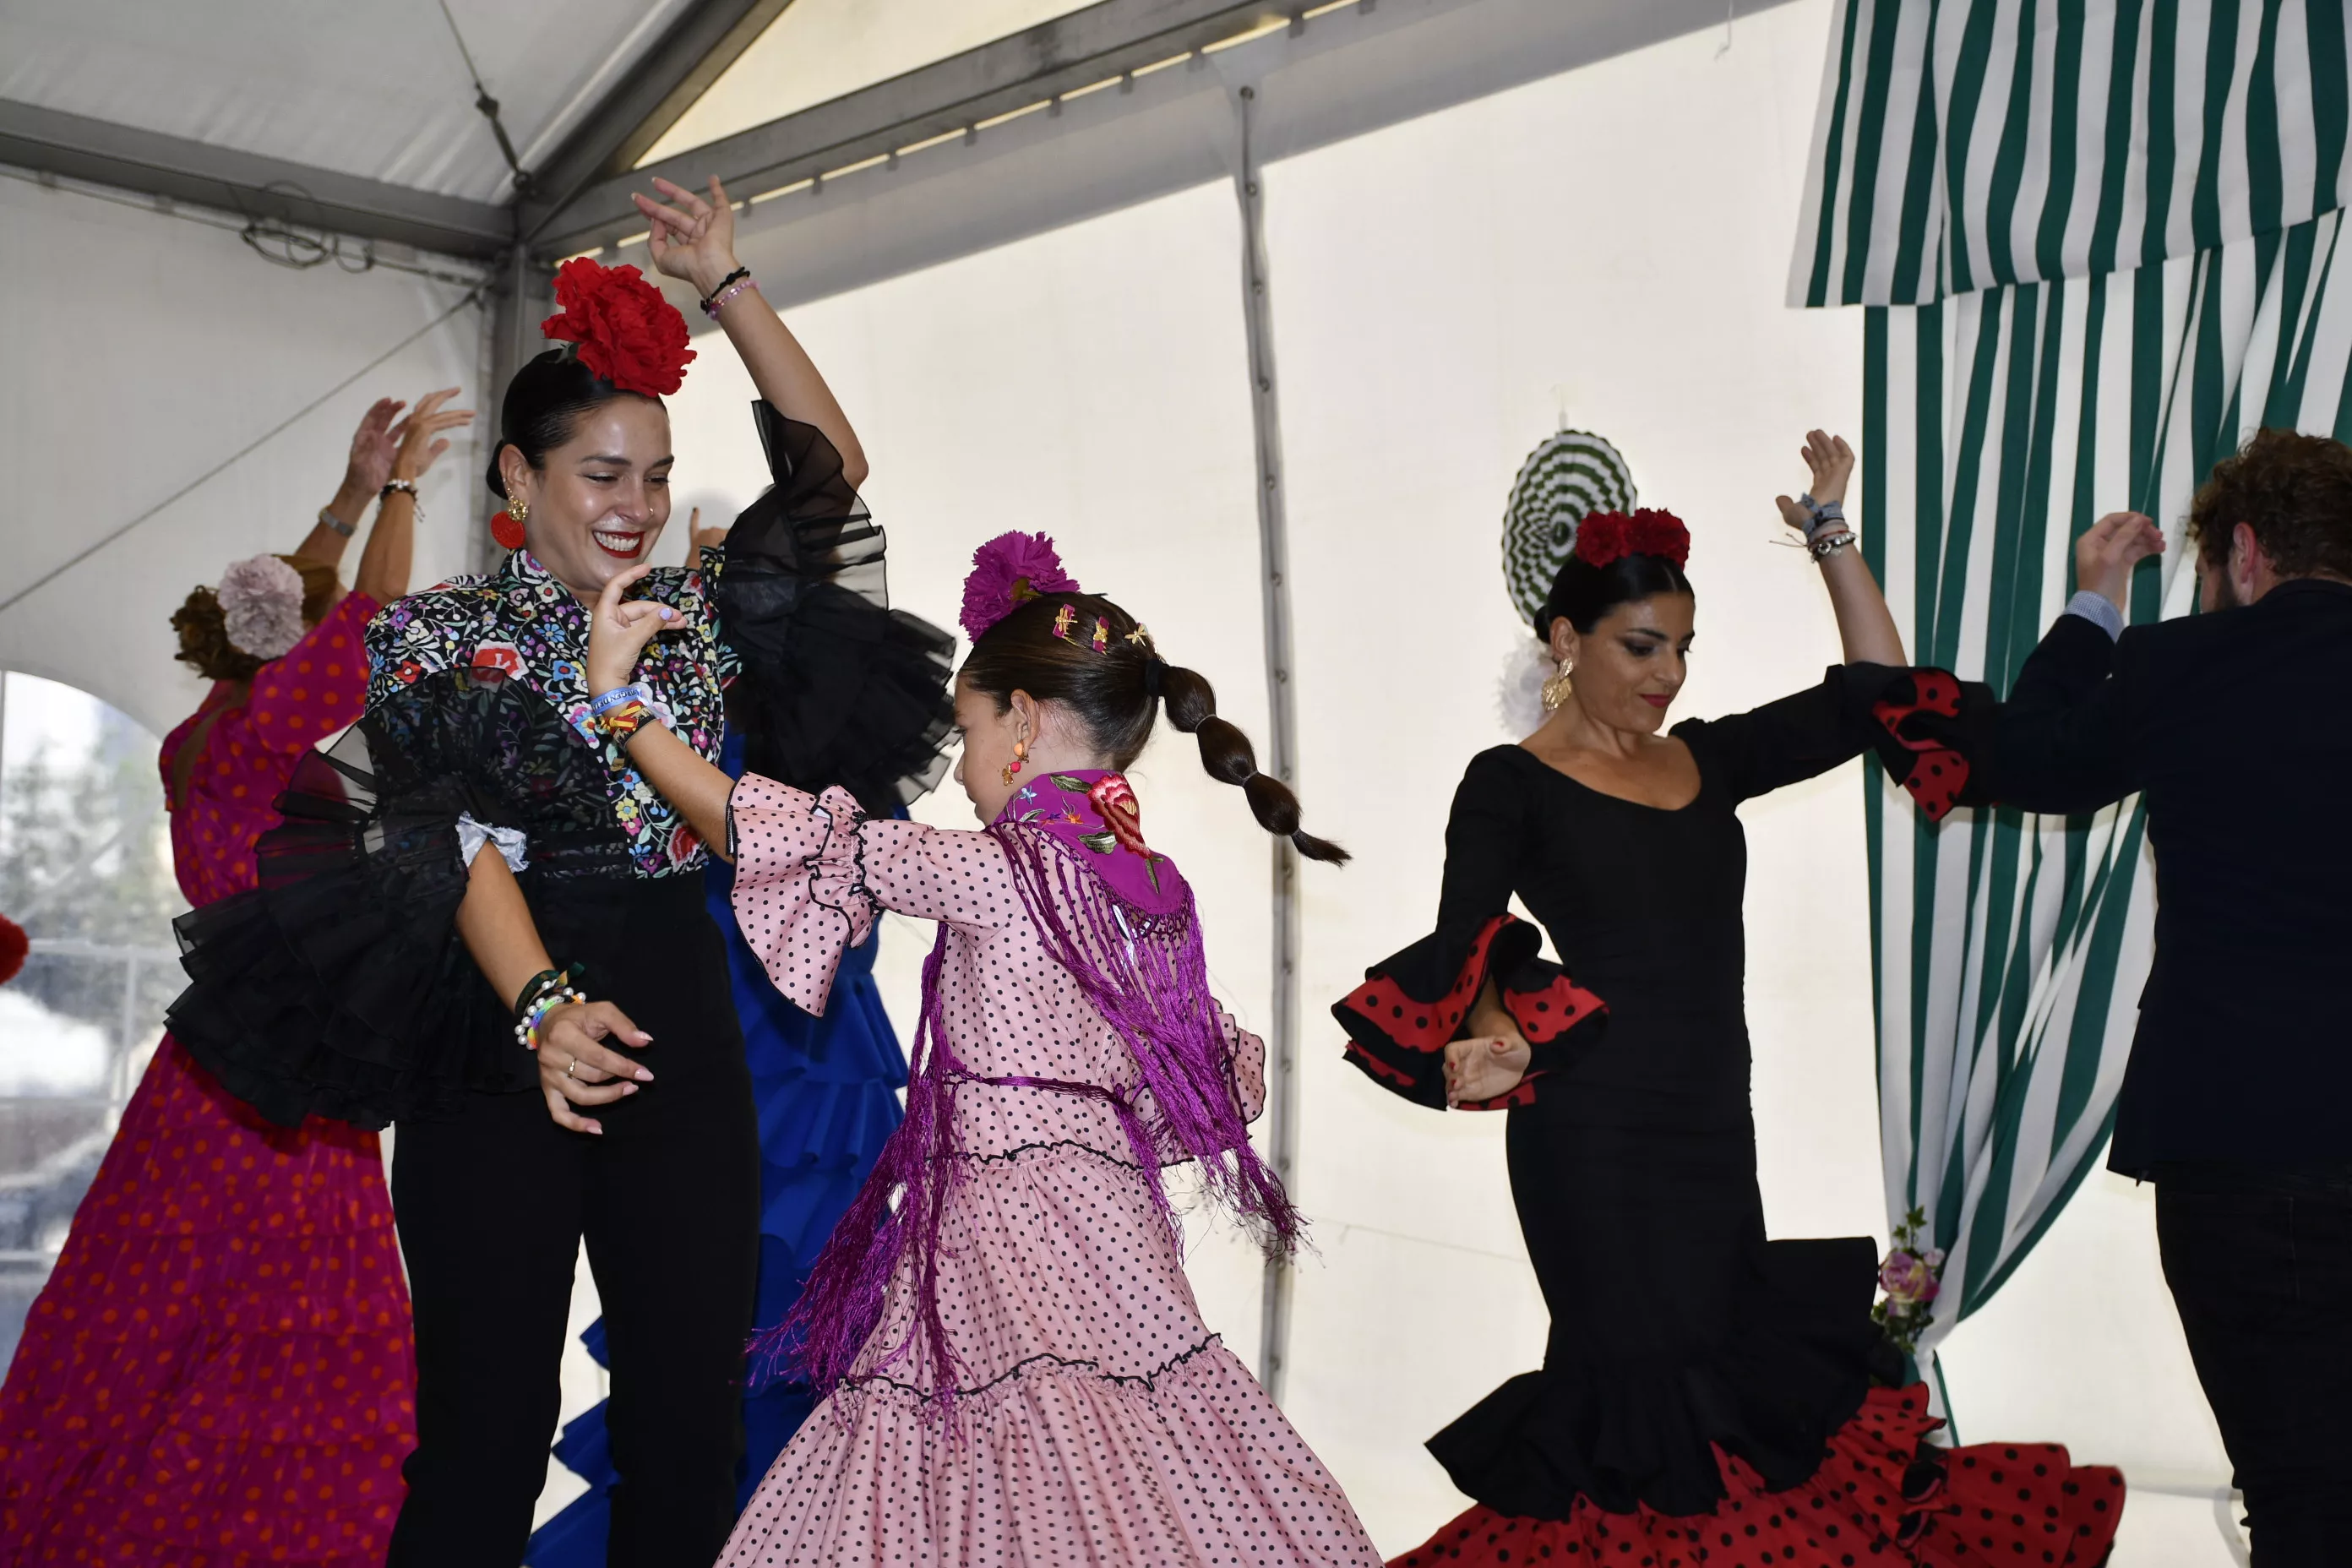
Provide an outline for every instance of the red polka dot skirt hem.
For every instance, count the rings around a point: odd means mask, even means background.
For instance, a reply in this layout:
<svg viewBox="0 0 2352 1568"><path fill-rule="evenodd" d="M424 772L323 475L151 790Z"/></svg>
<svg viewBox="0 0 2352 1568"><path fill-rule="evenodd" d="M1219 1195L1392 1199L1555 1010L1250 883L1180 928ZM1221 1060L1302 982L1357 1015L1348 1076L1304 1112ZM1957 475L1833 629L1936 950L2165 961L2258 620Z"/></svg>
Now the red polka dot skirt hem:
<svg viewBox="0 0 2352 1568"><path fill-rule="evenodd" d="M375 1135L320 1121L297 1131L268 1127L226 1095L167 1037L125 1114L49 1281L33 1308L0 1399L0 1568L72 1563L224 1568L259 1563L365 1568L382 1563L404 1490L398 1468L414 1445L414 1370L408 1303Z"/></svg>
<svg viewBox="0 0 2352 1568"><path fill-rule="evenodd" d="M1765 1491L1752 1469L1717 1451L1727 1496L1710 1515L1606 1514L1580 1496L1564 1521L1512 1518L1474 1506L1391 1568L1437 1568L1441 1565L1593 1565L1602 1568L1854 1568L1861 1564L1919 1563L1939 1568L2000 1564L2094 1568L2106 1561L2121 1517L2126 1494L2120 1472L2106 1467L2076 1467L2059 1445L1981 1445L1946 1451L1924 1443L1939 1423L1927 1415L1925 1390L1874 1390L1856 1416L1835 1435L1821 1469L1805 1485L1778 1493Z"/></svg>

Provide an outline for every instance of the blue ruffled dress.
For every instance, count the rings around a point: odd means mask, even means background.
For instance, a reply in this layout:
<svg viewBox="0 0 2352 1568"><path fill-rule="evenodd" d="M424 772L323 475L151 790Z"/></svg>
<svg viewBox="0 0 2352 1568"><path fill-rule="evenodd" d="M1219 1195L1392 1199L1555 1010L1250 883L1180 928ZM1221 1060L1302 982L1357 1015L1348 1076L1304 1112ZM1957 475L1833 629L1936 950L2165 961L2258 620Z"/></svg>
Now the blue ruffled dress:
<svg viewBox="0 0 2352 1568"><path fill-rule="evenodd" d="M742 1027L761 1128L762 1208L756 1323L764 1329L784 1317L835 1225L854 1199L903 1113L898 1093L907 1086L906 1059L872 976L879 935L845 952L825 1016L812 1018L778 994L739 932L730 903L731 869L715 859L707 871L709 907L726 936L735 1002ZM611 1489L616 1481L605 1433L605 1404L601 1402L567 1426L552 1452L590 1488L532 1535L523 1561L527 1568L604 1568ZM806 1386L775 1382L745 1396L746 1452L739 1476L739 1510L816 1403ZM740 776L744 764L742 731L730 729L720 762L730 775ZM592 1355L605 1363L602 1320L581 1336Z"/></svg>

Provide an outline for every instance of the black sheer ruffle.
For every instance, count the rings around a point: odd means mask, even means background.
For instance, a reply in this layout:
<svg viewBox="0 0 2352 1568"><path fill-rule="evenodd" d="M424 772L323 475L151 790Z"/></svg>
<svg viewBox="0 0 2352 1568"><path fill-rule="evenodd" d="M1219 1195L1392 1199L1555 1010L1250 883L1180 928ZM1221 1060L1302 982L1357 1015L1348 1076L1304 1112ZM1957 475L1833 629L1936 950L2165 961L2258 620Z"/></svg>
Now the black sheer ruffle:
<svg viewBox="0 0 2352 1568"><path fill-rule="evenodd" d="M1555 1342L1543 1370L1513 1377L1433 1438L1428 1446L1460 1489L1499 1514L1565 1521L1580 1494L1608 1512L1626 1513L1640 1506L1677 1517L1708 1512L1726 1496L1716 1448L1753 1467L1769 1491L1786 1491L1813 1477L1834 1434L1856 1414L1873 1384L1897 1379L1901 1363L1869 1316L1878 1266L1874 1244L1864 1238L1771 1242L1759 1248L1722 1340L1704 1353L1596 1356Z"/></svg>
<svg viewBox="0 0 2352 1568"><path fill-rule="evenodd" d="M257 888L184 915L175 924L191 984L166 1014L173 1035L231 1091L274 1122L291 1126L317 1114L374 1129L402 1119L454 1114L466 1090L514 1091L536 1082L536 1062L513 1038L508 1004L492 993L458 939L454 919L468 883L456 825L458 816L524 830L536 876L625 873L628 863L593 749L528 687L480 670L434 674L394 693L327 750L303 757L278 806L286 820L257 842Z"/></svg>
<svg viewBox="0 0 2352 1568"><path fill-rule="evenodd" d="M954 644L951 636L914 616L889 608L884 566L885 538L845 477L839 456L817 428L785 418L762 401L753 407L775 484L739 517L729 533L714 593L724 636L741 661L741 672L730 692L730 714L745 726L748 769L813 794L839 784L871 812L885 815L929 792L943 773L952 715L947 690Z"/></svg>

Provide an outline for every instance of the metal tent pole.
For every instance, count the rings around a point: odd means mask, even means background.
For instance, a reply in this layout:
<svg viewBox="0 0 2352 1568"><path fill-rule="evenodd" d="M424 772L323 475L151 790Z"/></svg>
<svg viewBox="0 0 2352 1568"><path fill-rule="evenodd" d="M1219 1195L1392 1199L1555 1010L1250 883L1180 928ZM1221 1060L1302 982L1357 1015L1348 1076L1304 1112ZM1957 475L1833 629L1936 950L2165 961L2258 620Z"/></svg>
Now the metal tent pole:
<svg viewBox="0 0 2352 1568"><path fill-rule="evenodd" d="M1295 787L1297 772L1297 721L1291 679L1292 641L1278 393L1275 375L1266 254L1263 224L1263 189L1253 135L1257 100L1255 86L1242 85L1234 99L1240 136L1240 158L1234 180L1242 219L1244 304L1256 458L1264 623L1267 673L1270 773ZM1301 926L1297 887L1298 855L1287 838L1272 843L1272 1009L1268 1032L1266 1142L1269 1162L1286 1185L1296 1182L1297 1106L1297 971ZM1273 1399L1281 1401L1286 1378L1294 1273L1286 1259L1266 1262L1262 1296L1260 1381Z"/></svg>

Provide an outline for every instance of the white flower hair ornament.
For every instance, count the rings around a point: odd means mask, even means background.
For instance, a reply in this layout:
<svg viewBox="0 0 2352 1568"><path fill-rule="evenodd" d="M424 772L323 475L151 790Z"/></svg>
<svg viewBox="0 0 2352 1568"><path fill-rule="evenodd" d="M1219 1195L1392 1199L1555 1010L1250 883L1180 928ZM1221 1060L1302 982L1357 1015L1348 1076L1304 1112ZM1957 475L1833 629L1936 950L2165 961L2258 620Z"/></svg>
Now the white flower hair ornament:
<svg viewBox="0 0 2352 1568"><path fill-rule="evenodd" d="M231 563L224 572L215 595L222 609L227 640L237 650L264 660L276 659L289 651L306 631L302 612L304 587L299 572L276 555L265 553Z"/></svg>

